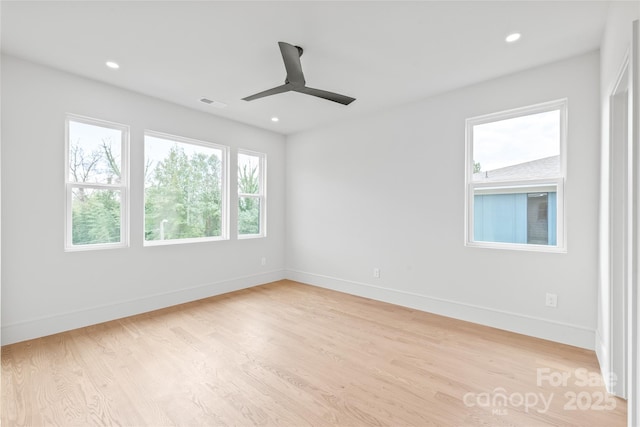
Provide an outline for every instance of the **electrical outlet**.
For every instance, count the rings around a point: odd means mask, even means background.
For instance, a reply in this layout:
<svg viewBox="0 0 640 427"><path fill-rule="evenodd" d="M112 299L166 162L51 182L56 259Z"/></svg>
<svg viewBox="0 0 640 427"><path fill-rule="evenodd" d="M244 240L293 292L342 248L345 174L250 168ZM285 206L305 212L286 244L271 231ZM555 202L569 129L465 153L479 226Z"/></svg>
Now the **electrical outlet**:
<svg viewBox="0 0 640 427"><path fill-rule="evenodd" d="M378 268L374 268L373 271L373 277L376 278L380 278L380 269Z"/></svg>
<svg viewBox="0 0 640 427"><path fill-rule="evenodd" d="M261 260L261 264L262 266L266 266L267 262L267 261L266 257L262 257Z"/></svg>
<svg viewBox="0 0 640 427"><path fill-rule="evenodd" d="M557 306L557 294L549 293L547 293L546 296L546 306L556 308Z"/></svg>

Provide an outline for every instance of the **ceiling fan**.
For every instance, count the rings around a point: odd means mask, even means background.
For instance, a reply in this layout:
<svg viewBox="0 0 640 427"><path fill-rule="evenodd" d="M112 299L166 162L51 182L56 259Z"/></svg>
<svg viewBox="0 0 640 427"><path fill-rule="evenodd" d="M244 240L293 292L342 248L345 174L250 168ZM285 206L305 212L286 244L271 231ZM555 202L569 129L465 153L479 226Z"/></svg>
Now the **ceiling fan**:
<svg viewBox="0 0 640 427"><path fill-rule="evenodd" d="M244 98L245 101L251 101L260 98L285 92L292 91L314 96L325 99L345 105L349 105L355 98L323 90L307 87L302 70L300 58L304 52L301 47L292 45L284 42L278 42L287 74L284 85L278 86Z"/></svg>

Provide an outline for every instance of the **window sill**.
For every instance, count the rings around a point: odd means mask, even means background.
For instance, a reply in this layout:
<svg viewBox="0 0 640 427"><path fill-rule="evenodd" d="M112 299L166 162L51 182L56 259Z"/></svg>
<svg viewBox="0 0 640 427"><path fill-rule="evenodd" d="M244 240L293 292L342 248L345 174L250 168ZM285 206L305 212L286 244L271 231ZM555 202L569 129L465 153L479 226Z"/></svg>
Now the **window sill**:
<svg viewBox="0 0 640 427"><path fill-rule="evenodd" d="M237 236L238 240L255 239L264 238L267 236L263 234L247 234L245 235L239 235Z"/></svg>
<svg viewBox="0 0 640 427"><path fill-rule="evenodd" d="M497 249L521 251L537 252L558 253L567 253L566 247L545 245L525 244L502 243L498 242L466 242L464 246L475 248Z"/></svg>
<svg viewBox="0 0 640 427"><path fill-rule="evenodd" d="M112 244L100 244L82 245L66 246L64 250L67 252L83 252L101 250L124 249L130 248L128 244L118 243Z"/></svg>
<svg viewBox="0 0 640 427"><path fill-rule="evenodd" d="M213 242L226 241L230 239L222 237L211 237L209 238L192 238L182 239L164 240L160 240L144 241L143 246L146 247L160 246L175 245L183 244L202 243Z"/></svg>

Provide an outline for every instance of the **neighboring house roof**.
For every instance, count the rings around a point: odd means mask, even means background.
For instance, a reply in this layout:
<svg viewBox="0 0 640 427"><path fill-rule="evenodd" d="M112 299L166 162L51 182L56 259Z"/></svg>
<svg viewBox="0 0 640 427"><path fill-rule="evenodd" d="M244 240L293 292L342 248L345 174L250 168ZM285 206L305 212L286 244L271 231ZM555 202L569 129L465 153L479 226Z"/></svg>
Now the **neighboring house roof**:
<svg viewBox="0 0 640 427"><path fill-rule="evenodd" d="M552 156L523 163L501 168L488 171L483 171L473 174L473 182L488 182L512 180L542 179L560 177L560 160L559 156Z"/></svg>

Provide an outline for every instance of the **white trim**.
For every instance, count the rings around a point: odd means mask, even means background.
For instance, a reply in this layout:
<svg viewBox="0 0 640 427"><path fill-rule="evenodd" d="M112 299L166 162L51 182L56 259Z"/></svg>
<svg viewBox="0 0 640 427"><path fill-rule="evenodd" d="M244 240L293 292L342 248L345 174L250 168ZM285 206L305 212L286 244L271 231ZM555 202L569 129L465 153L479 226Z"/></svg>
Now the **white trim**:
<svg viewBox="0 0 640 427"><path fill-rule="evenodd" d="M222 162L221 169L221 177L222 181L221 186L221 200L222 204L221 208L221 236L219 236L221 240L229 240L231 235L230 230L230 173L231 151L230 147L226 146L220 145L223 149L221 157ZM213 144L217 146L219 144Z"/></svg>
<svg viewBox="0 0 640 427"><path fill-rule="evenodd" d="M130 184L129 173L130 139L130 127L124 124L68 113L65 117L65 195L64 214L65 218L64 227L64 252L72 252L93 250L129 248L130 207L129 192ZM70 144L69 121L121 131L121 147L120 184L95 183L83 183L71 181L69 177L69 156ZM120 242L112 243L74 245L72 233L72 190L77 187L96 189L111 189L120 191Z"/></svg>
<svg viewBox="0 0 640 427"><path fill-rule="evenodd" d="M552 111L555 110L561 110L567 105L567 98L558 99L550 101L527 106L515 108L497 112L477 116L467 119L467 123L471 121L474 125L489 123L492 122L520 117L528 115Z"/></svg>
<svg viewBox="0 0 640 427"><path fill-rule="evenodd" d="M593 350L596 330L578 325L562 322L501 310L410 292L387 288L360 282L296 270L286 270L286 278L295 281L346 293L415 309L461 320L570 345Z"/></svg>
<svg viewBox="0 0 640 427"><path fill-rule="evenodd" d="M505 243L501 242L479 241L475 241L471 242L467 242L465 246L472 248L498 249L507 250L554 253L567 253L566 248L550 245L528 244Z"/></svg>
<svg viewBox="0 0 640 427"><path fill-rule="evenodd" d="M495 183L490 183L474 184L474 195L479 194L504 194L525 193L548 192L557 192L562 180L560 177L556 179L520 181L509 181L502 185L499 182Z"/></svg>
<svg viewBox="0 0 640 427"><path fill-rule="evenodd" d="M631 177L629 190L632 197L630 201L630 244L629 280L630 284L627 295L628 299L628 365L627 380L628 412L627 421L629 426L636 426L640 425L640 317L636 311L640 305L640 293L638 289L639 248L640 240L640 214L638 189L640 189L640 52L640 34L639 21L635 20L632 24L631 53L630 57L629 118L629 154Z"/></svg>
<svg viewBox="0 0 640 427"><path fill-rule="evenodd" d="M208 236L206 237L193 238L171 239L159 240L145 241L144 244L145 247L161 246L174 245L186 244L203 243L219 241L225 241L229 240L220 236Z"/></svg>
<svg viewBox="0 0 640 427"><path fill-rule="evenodd" d="M220 209L220 236L209 236L190 238L158 240L146 240L145 234L146 226L146 213L144 208L142 214L142 239L144 247L208 242L229 240L229 208L230 204L229 197L229 173L230 151L229 147L224 145L192 138L145 129L143 135L143 158L146 165L146 138L150 137L164 140L180 144L187 144L220 151L220 193L221 204ZM143 207L146 202L146 181L143 190Z"/></svg>
<svg viewBox="0 0 640 427"><path fill-rule="evenodd" d="M216 143L193 138L176 135L152 130L145 129L143 135L144 136L149 136L170 141L194 145L198 145L206 148L210 148L222 150L223 152L228 150L228 147L224 145Z"/></svg>
<svg viewBox="0 0 640 427"><path fill-rule="evenodd" d="M113 303L60 313L50 316L41 317L9 324L2 324L2 345L10 344L66 331L147 312L177 305L256 286L284 279L284 270L274 270L268 272L238 277L167 292L159 293L140 298L125 300Z"/></svg>
<svg viewBox="0 0 640 427"><path fill-rule="evenodd" d="M464 232L465 246L479 248L501 249L545 252L566 253L567 228L566 213L566 202L564 188L567 175L567 159L568 99L561 99L519 108L473 117L465 120L465 208L464 214L465 226ZM473 127L477 125L534 114L557 110L559 110L560 114L560 177L551 179L481 182L473 182L473 169L474 165L473 152ZM477 241L473 240L474 220L474 197L476 188L484 190L491 189L496 190L500 188L509 189L523 189L526 185L556 185L556 245L535 245L523 243L508 243Z"/></svg>
<svg viewBox="0 0 640 427"><path fill-rule="evenodd" d="M600 370L603 377L606 389L608 393L613 393L613 387L611 375L607 375L608 372L611 372L610 368L610 358L608 350L608 345L603 339L600 331L596 328L595 335L595 349L596 357L600 366Z"/></svg>
<svg viewBox="0 0 640 427"><path fill-rule="evenodd" d="M608 337L606 359L602 361L601 368L605 379L609 372L615 372L620 380L613 384L607 384L608 391L622 398L626 398L626 352L627 306L628 270L630 243L628 236L631 225L629 201L634 197L630 191L630 166L628 152L628 88L629 54L627 50L613 89L609 96L609 178L609 195L608 206L609 210L608 249L608 294L609 298L608 311L609 320ZM621 340L617 337L622 334Z"/></svg>

